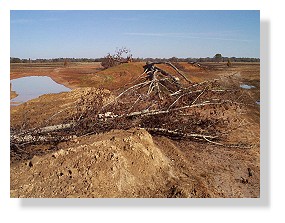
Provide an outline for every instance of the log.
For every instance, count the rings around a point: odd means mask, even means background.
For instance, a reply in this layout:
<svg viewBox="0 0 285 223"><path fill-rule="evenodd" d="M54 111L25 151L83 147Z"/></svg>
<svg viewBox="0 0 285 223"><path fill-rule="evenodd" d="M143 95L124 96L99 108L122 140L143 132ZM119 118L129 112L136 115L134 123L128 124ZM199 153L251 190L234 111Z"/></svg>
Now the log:
<svg viewBox="0 0 285 223"><path fill-rule="evenodd" d="M166 75L170 75L170 74L163 70L159 68L154 66L156 64L165 64L170 66L179 74L184 78L187 82L192 83L187 77L172 64L169 62L152 62L154 63L149 63L149 67L150 66L156 67L154 68L160 71L160 72L166 74Z"/></svg>
<svg viewBox="0 0 285 223"><path fill-rule="evenodd" d="M59 130L63 130L68 129L74 126L74 125L73 121L72 123L61 124L57 125L42 127L44 128L39 128L27 130L24 132L16 133L12 133L10 136L10 142L13 144L26 144L38 142L60 141L64 141L69 139L73 137L74 136L58 136L42 135L40 134L46 133L55 132Z"/></svg>
<svg viewBox="0 0 285 223"><path fill-rule="evenodd" d="M214 139L218 137L218 136L207 135L197 134L192 134L180 132L172 130L161 128L145 128L146 130L151 132L163 134L170 135L178 137L191 138L199 138L206 139L204 138L210 139Z"/></svg>

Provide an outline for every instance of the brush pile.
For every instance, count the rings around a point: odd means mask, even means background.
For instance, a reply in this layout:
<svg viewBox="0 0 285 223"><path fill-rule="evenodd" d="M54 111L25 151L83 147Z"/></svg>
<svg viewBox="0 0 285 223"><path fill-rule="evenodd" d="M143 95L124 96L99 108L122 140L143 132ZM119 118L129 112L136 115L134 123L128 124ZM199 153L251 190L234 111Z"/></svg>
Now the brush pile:
<svg viewBox="0 0 285 223"><path fill-rule="evenodd" d="M241 127L245 124L242 116L251 102L239 87L234 84L229 76L226 80L216 79L199 83L194 83L172 64L168 62L148 62L144 67L144 72L138 77L117 92L107 92L102 89L94 93L90 92L92 97L82 97L76 105L76 111L72 118L66 118L62 124L12 132L10 140L11 142L11 150L18 150L27 145L39 144L56 143L69 140L75 137L77 137L106 132L115 129L127 129L135 127L143 128L152 134L160 135L179 140L183 139L198 141L202 143L209 143L221 146L244 148L248 148L251 146L242 142L233 142L227 137L231 132ZM171 67L174 74L167 72L159 67L160 64Z"/></svg>

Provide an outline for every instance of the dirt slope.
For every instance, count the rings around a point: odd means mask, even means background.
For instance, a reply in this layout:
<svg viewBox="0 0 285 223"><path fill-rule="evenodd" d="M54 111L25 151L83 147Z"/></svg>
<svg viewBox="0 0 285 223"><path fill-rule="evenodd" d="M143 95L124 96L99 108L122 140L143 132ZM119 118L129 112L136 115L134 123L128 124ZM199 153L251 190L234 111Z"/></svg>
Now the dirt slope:
<svg viewBox="0 0 285 223"><path fill-rule="evenodd" d="M53 125L62 123L67 118L72 116L76 110L76 104L83 98L87 99L93 97L98 94L111 94L109 90L87 87L85 88L79 88L75 89L70 92L66 92L55 94L46 94L34 99L28 101L20 105L11 107L10 114L10 124L12 128L30 128L41 127L49 125ZM105 102L112 100L112 96L106 97Z"/></svg>
<svg viewBox="0 0 285 223"><path fill-rule="evenodd" d="M198 178L193 176L189 170L182 174L173 163L154 142L151 136L144 129L132 129L127 131L113 131L109 133L76 139L67 145L60 145L64 148L58 151L41 157L36 156L32 159L24 163L19 163L11 166L11 196L14 197L167 197L177 196L190 197L201 197L209 196L206 192L203 185Z"/></svg>
<svg viewBox="0 0 285 223"><path fill-rule="evenodd" d="M129 130L114 130L108 133L77 138L70 142L60 144L57 151L41 156L35 156L28 161L11 164L11 197L259 197L259 161L253 153L258 149L248 150L221 148L210 145L205 147L193 142L178 142L162 137L153 137L143 129L131 129ZM250 171L252 175L248 176Z"/></svg>
<svg viewBox="0 0 285 223"><path fill-rule="evenodd" d="M100 63L71 63L65 67L60 63L40 64L11 64L11 68L10 77L12 79L29 76L48 76L54 80L54 81L67 87L73 89L80 87L94 87L98 88L103 87L110 90L117 89L125 85L129 81L134 78L140 75L143 71L143 67L145 63L141 62L124 64L104 70L103 71Z"/></svg>

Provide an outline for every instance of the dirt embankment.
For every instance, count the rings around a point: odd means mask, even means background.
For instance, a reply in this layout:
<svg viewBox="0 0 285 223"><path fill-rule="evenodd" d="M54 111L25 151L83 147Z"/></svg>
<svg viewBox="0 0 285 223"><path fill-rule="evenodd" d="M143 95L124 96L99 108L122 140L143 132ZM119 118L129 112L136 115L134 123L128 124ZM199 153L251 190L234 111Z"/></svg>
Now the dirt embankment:
<svg viewBox="0 0 285 223"><path fill-rule="evenodd" d="M80 87L92 87L109 89L110 90L117 89L125 85L127 82L136 77L143 72L143 63L122 64L118 66L105 70L101 67L100 63L71 63L64 67L61 63L40 64L11 64L10 78L14 79L27 76L48 76L54 80L54 81L67 87L73 89Z"/></svg>
<svg viewBox="0 0 285 223"><path fill-rule="evenodd" d="M10 65L10 80L22 77L31 76L48 76L56 82L65 86L69 88L74 89L80 86L84 86L85 85L89 87L92 86L92 81L91 83L87 76L92 76L96 72L102 69L100 63L71 63L66 66L63 65L63 63L34 63L20 64L16 63Z"/></svg>
<svg viewBox="0 0 285 223"><path fill-rule="evenodd" d="M18 96L18 94L14 91L10 91L10 99L12 99Z"/></svg>
<svg viewBox="0 0 285 223"><path fill-rule="evenodd" d="M115 130L102 134L79 137L67 142L63 142L57 145L34 145L25 147L25 151L28 155L19 159L11 156L11 197L260 197L259 111L258 105L251 107L248 113L244 116L246 125L234 132L229 132L229 137L233 140L246 141L254 146L248 149L232 148L184 140L175 140L160 136L150 134L144 129ZM116 68L103 71L96 70L97 73L90 73L93 68L89 70L78 65L78 69L72 73L67 72L69 68L58 69L57 75L72 86L83 86L87 83L96 88L79 88L67 93L45 95L22 104L11 108L11 128L30 128L57 124L62 122L74 114L76 108L75 104L82 98L93 97L93 93L97 91L97 87L105 87L112 90L124 85L143 72L142 64L123 64L120 69ZM198 81L225 76L236 73L234 80L237 86L241 83L248 83L257 87L251 90L245 90L243 94L250 94L254 101L259 99L259 67L254 65L244 65L238 64L220 71L200 70L185 64L185 73ZM11 71L11 77L36 74L34 67L31 71ZM55 68L40 69L42 75L53 73ZM82 75L81 80L77 75L81 69ZM66 73L62 71L66 69Z"/></svg>
<svg viewBox="0 0 285 223"><path fill-rule="evenodd" d="M10 114L10 125L12 129L19 128L23 128L27 129L46 126L59 124L64 122L72 117L76 111L76 105L81 99L83 97L87 99L97 94L102 93L108 93L111 91L104 89L105 90L100 90L96 88L87 87L85 88L79 88L75 89L70 92L65 92L57 94L49 94L43 95L39 97L28 101L17 106L11 107Z"/></svg>
<svg viewBox="0 0 285 223"><path fill-rule="evenodd" d="M174 185L175 179L177 174L171 165L171 162L154 143L152 138L145 130L130 130L128 131L111 131L110 133L81 138L76 139L69 143L66 149L62 149L54 153L49 154L42 157L36 157L24 164L19 164L11 168L13 186L11 189L12 196L59 197L163 197L167 194L171 195L171 184ZM48 164L49 168L45 169ZM28 181L29 185L25 185Z"/></svg>
<svg viewBox="0 0 285 223"><path fill-rule="evenodd" d="M131 129L126 131L120 130L115 130L108 133L77 138L67 143L60 143L58 151L41 156L35 156L29 160L11 165L11 197L259 197L259 161L253 151L234 149L216 148L210 145L202 148L190 142L182 144L163 137L153 137L143 129Z"/></svg>
<svg viewBox="0 0 285 223"><path fill-rule="evenodd" d="M89 87L104 88L110 90L115 90L134 80L143 73L145 62L125 63L105 70L104 71L99 62L94 63L69 63L66 67L61 63L16 64L11 64L10 78L14 79L27 76L48 76L54 80L54 81L67 87L73 89L80 87ZM182 62L180 67L187 77L196 82L210 78L215 76L214 73L210 73L200 68L194 66L185 62ZM171 73L176 72L172 69L165 65L158 65L163 69Z"/></svg>

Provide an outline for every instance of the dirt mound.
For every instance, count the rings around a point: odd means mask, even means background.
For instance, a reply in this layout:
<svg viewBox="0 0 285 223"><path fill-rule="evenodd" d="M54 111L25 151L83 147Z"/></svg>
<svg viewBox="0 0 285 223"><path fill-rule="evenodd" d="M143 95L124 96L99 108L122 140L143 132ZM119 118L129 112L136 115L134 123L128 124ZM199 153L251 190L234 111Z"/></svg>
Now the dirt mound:
<svg viewBox="0 0 285 223"><path fill-rule="evenodd" d="M103 103L106 103L110 100L112 100L111 91L104 89L100 89L88 87L83 88L79 88L75 89L70 92L65 92L57 94L47 94L31 100L22 104L11 108L11 128L32 128L44 126L49 125L53 125L61 123L65 120L73 116L76 109L76 104L83 98L87 101L97 95L110 95L104 99Z"/></svg>
<svg viewBox="0 0 285 223"><path fill-rule="evenodd" d="M143 129L131 129L129 130L113 130L107 133L76 138L69 142L59 144L56 151L47 153L42 156L35 156L31 159L11 164L11 197L144 197L248 197L259 197L259 150L258 146L248 150L218 147L211 145L203 145L190 141L178 141L158 136L153 137Z"/></svg>
<svg viewBox="0 0 285 223"><path fill-rule="evenodd" d="M132 63L126 63L116 66L100 71L94 75L91 79L95 82L97 83L97 87L105 88L110 90L114 90L122 88L127 83L129 83L143 73L144 70L143 67L146 64L142 62L136 62Z"/></svg>
<svg viewBox="0 0 285 223"><path fill-rule="evenodd" d="M108 133L78 138L67 144L63 143L60 145L61 149L56 152L41 156L34 156L32 159L22 163L15 164L11 166L11 197L204 197L209 196L201 182L187 171L188 180L180 179L181 173L172 162L154 142L152 136L143 129L132 129L127 131L115 130Z"/></svg>

